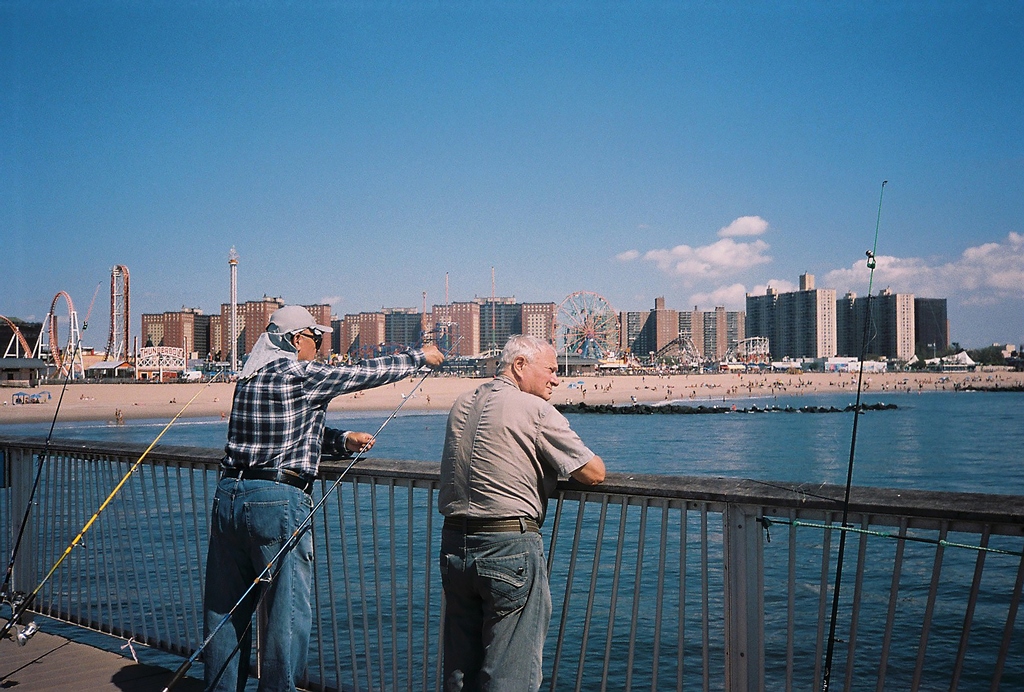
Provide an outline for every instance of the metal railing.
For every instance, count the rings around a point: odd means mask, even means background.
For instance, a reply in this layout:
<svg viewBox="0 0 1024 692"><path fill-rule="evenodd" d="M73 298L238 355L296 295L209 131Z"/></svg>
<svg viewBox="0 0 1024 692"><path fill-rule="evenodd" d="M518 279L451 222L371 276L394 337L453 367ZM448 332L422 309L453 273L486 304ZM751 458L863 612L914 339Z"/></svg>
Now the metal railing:
<svg viewBox="0 0 1024 692"><path fill-rule="evenodd" d="M544 527L555 614L545 650L545 690L643 689L748 690L820 690L838 532L850 531L832 677L833 689L1024 689L1024 631L1017 618L1024 578L1024 497L854 488L848 529L840 527L842 488L718 478L610 474L605 484L592 488L562 482ZM444 606L436 566L440 524L435 505L439 467L433 463L364 459L353 469L315 521L314 630L305 685L310 689L401 690L440 689L440 625ZM42 614L179 654L189 653L202 639L202 590L210 511L220 451L157 446L39 594L34 608ZM16 589L32 591L144 449L143 445L61 441L50 445L14 575ZM39 464L42 440L0 437L3 465L0 546L6 561ZM327 466L314 493L315 501L336 478L340 468Z"/></svg>

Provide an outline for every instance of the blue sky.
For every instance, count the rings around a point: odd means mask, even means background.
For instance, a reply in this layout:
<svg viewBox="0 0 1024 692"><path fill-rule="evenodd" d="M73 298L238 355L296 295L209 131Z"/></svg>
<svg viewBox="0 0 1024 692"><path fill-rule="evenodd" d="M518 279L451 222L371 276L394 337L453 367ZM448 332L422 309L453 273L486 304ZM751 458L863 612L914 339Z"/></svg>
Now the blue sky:
<svg viewBox="0 0 1024 692"><path fill-rule="evenodd" d="M658 296L677 309L744 309L744 293L794 289L800 273L814 273L818 287L865 294L868 281L863 252L872 246L882 180L886 180L873 288L948 298L952 339L970 347L1024 340L1024 6L1017 2L662 3L542 2L0 2L0 315L41 320L60 289L70 293L82 322L99 285L84 342L102 348L107 340L110 268L119 263L130 268L134 335L141 313L196 307L215 313L229 298L228 251L238 249L240 301L269 295L300 303L330 302L338 315L387 307L442 303L447 272L452 301L490 295L492 266L498 295L555 303L577 290L597 291L617 310L649 310Z"/></svg>

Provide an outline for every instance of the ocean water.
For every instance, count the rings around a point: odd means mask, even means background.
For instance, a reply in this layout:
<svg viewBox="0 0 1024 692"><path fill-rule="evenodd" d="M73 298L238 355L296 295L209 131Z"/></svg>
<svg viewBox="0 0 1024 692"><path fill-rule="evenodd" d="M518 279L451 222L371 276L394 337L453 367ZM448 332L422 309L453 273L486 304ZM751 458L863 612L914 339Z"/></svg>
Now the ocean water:
<svg viewBox="0 0 1024 692"><path fill-rule="evenodd" d="M798 482L845 484L853 433L853 413L780 413L735 413L695 415L621 415L569 414L572 426L612 472L729 477ZM1024 466L1019 457L1024 445L1024 394L963 392L869 393L862 395L862 404L893 403L898 409L865 412L859 420L854 455L854 485L1024 495ZM402 411L383 429L370 456L389 459L438 460L444 439L445 414ZM57 422L54 437L150 443L168 422L164 420L131 420L121 427L101 422ZM222 448L226 437L226 423L219 419L180 419L161 437L162 444ZM852 393L695 402L745 408L820 406L842 408L856 401ZM390 412L329 413L328 420L332 427L375 432ZM45 436L50 424L0 425L0 434Z"/></svg>

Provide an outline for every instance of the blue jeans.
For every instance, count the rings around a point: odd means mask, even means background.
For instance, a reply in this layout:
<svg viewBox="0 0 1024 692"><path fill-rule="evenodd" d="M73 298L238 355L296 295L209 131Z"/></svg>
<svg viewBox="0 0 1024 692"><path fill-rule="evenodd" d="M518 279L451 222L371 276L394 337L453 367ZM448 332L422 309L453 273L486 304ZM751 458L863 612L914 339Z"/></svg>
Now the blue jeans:
<svg viewBox="0 0 1024 692"><path fill-rule="evenodd" d="M536 533L487 533L464 535L461 531L443 530L441 543L440 570L445 599L443 685L444 691L485 690L490 692L537 691L542 683L542 655L552 607L541 536Z"/></svg>
<svg viewBox="0 0 1024 692"><path fill-rule="evenodd" d="M262 637L262 662L259 691L295 691L295 681L305 670L311 627L312 536L308 529L296 545L275 564L269 586L265 583L253 591L208 645L205 652L206 689L230 692L244 690L248 675L252 640L250 624L259 595L258 588L270 588L263 600L267 611L267 628ZM309 514L312 500L300 489L270 481L226 478L219 481L213 504L205 592L204 637L217 626ZM240 650L231 655L237 644Z"/></svg>

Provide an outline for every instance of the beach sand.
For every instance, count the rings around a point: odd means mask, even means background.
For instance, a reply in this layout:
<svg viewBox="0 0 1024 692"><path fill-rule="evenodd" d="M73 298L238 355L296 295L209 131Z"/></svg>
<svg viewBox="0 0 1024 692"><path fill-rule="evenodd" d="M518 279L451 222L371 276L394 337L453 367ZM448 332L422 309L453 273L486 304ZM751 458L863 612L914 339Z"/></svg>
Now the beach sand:
<svg viewBox="0 0 1024 692"><path fill-rule="evenodd" d="M848 392L852 401L856 394L857 374L845 373L762 374L620 375L564 378L552 397L552 403L628 404L634 396L638 403L654 403L675 400L697 404L735 401L751 397ZM218 383L206 384L71 384L65 389L58 417L62 420L115 420L119 410L124 419L170 419L179 414L185 417L229 417L234 384ZM949 374L929 373L864 373L863 392L894 392L953 391L966 384L982 387L1024 387L1024 373L1000 371ZM53 417L63 387L57 385L32 388L0 388L0 426L5 423L49 422ZM447 412L458 395L483 383L483 379L429 376L402 409ZM418 379L407 378L397 383L336 398L329 406L329 411L362 410L393 411L412 390ZM15 392L50 393L43 403L14 405L11 401Z"/></svg>

